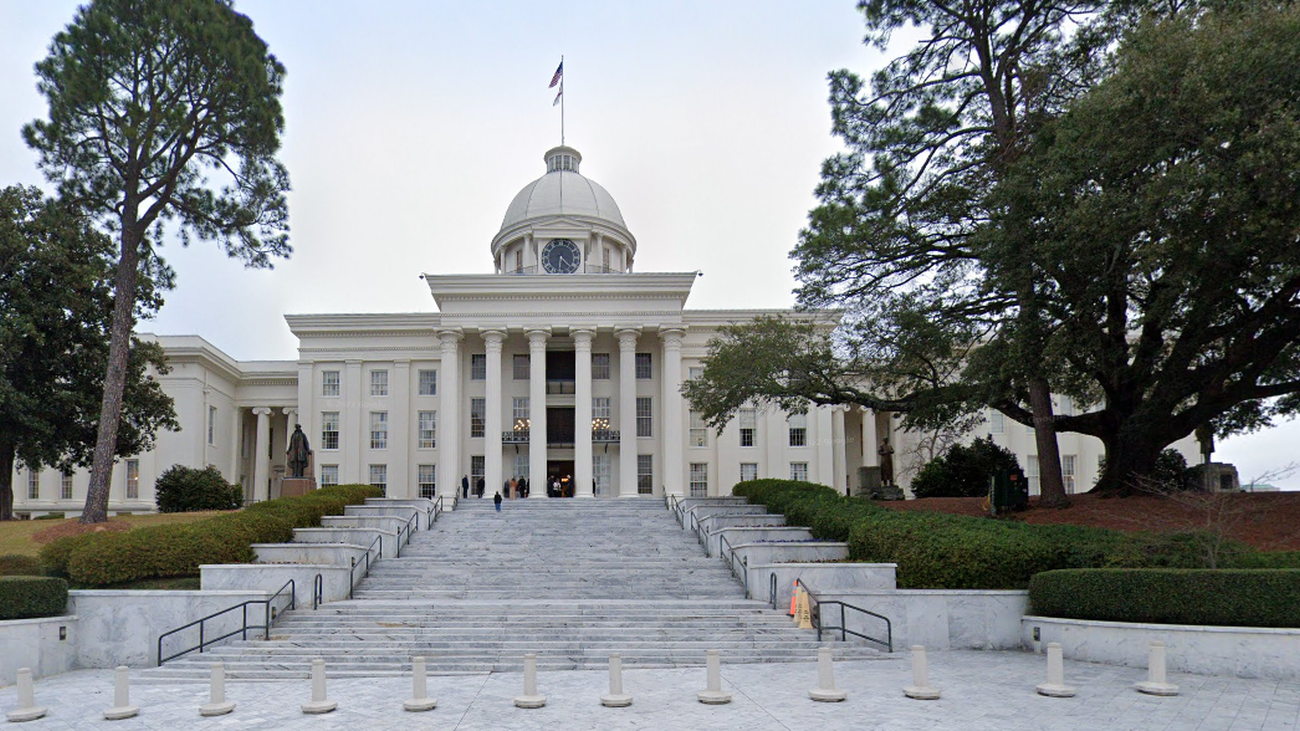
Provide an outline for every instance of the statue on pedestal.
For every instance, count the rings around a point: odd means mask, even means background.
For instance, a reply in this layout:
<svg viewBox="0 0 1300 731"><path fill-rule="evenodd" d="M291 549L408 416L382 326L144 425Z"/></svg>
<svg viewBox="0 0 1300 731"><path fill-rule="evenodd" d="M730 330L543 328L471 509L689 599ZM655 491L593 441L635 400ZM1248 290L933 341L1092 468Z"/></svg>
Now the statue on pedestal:
<svg viewBox="0 0 1300 731"><path fill-rule="evenodd" d="M291 478L303 478L310 465L310 459L312 454L306 434L302 431L300 425L295 424L295 429L289 440L289 447L286 453Z"/></svg>
<svg viewBox="0 0 1300 731"><path fill-rule="evenodd" d="M880 480L882 485L889 486L894 486L894 472L893 459L894 449L889 442L889 438L886 436L882 438L878 451L880 472Z"/></svg>

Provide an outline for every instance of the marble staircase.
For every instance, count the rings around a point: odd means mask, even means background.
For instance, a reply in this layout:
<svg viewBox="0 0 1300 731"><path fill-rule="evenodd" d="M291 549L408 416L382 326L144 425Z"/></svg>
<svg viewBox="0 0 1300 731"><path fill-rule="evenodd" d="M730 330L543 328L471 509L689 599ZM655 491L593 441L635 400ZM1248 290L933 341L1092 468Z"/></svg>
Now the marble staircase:
<svg viewBox="0 0 1300 731"><path fill-rule="evenodd" d="M706 557L694 534L681 528L661 500L645 498L613 500L537 499L506 501L498 514L490 499L470 498L412 537L398 557L381 559L355 589L353 599L289 611L275 624L269 641L239 641L176 659L146 673L153 681L206 678L210 662L221 660L233 679L275 679L305 677L312 657L324 657L331 677L393 675L409 672L411 655L426 655L430 674L520 670L524 652L537 653L539 669L605 668L610 652L621 652L626 667L671 667L703 665L706 649L720 649L725 663L807 661L817 656L816 632L796 629L782 611L772 611L765 602L748 600L722 559ZM862 644L829 642L838 657L877 658L880 652Z"/></svg>

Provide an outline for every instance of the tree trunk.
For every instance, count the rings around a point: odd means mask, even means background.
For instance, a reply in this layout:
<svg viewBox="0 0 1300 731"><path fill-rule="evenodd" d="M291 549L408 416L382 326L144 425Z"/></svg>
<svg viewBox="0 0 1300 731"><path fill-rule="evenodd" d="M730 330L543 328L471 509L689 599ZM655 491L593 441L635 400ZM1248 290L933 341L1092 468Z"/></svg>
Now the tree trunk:
<svg viewBox="0 0 1300 731"><path fill-rule="evenodd" d="M1133 437L1133 431L1120 431L1114 438L1106 441L1105 468L1093 492L1128 496L1141 487L1141 481L1153 471L1162 448L1156 441Z"/></svg>
<svg viewBox="0 0 1300 731"><path fill-rule="evenodd" d="M13 520L13 503L14 499L13 486L13 474L15 458L15 446L7 441L0 441L0 521Z"/></svg>
<svg viewBox="0 0 1300 731"><path fill-rule="evenodd" d="M126 382L139 270L139 247L143 232L138 230L135 221L124 221L121 236L121 250L115 278L114 309L110 333L110 344L98 430L85 506L79 523L85 524L105 522L122 408L124 388ZM125 208L133 219L135 207L129 200Z"/></svg>
<svg viewBox="0 0 1300 731"><path fill-rule="evenodd" d="M1070 503L1064 487L1050 389L1045 378L1030 378L1029 383L1029 399L1034 422L1035 438L1039 468L1040 492L1040 507L1067 508Z"/></svg>

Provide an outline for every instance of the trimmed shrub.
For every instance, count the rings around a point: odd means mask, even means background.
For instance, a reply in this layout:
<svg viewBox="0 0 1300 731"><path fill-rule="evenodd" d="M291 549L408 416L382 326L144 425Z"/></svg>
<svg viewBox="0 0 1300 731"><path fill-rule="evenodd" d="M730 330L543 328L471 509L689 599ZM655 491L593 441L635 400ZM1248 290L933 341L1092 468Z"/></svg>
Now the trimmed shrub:
<svg viewBox="0 0 1300 731"><path fill-rule="evenodd" d="M1038 615L1064 618L1147 623L1261 627L1300 627L1300 570L1290 569L1239 570L1235 569L1195 570L1159 569L1093 569L1043 572L1034 576L1028 586L1031 611Z"/></svg>
<svg viewBox="0 0 1300 731"><path fill-rule="evenodd" d="M0 576L39 576L43 575L42 565L39 559L34 557L16 554L0 556Z"/></svg>
<svg viewBox="0 0 1300 731"><path fill-rule="evenodd" d="M1012 452L996 444L989 438L977 439L969 445L955 443L942 455L923 466L911 484L911 489L916 498L937 497L977 497L987 495L989 490L989 479L1000 472L1008 472L1019 469L1018 461Z"/></svg>
<svg viewBox="0 0 1300 731"><path fill-rule="evenodd" d="M19 619L58 616L66 611L68 592L68 583L61 578L28 576L0 576L0 620Z"/></svg>
<svg viewBox="0 0 1300 731"><path fill-rule="evenodd" d="M48 571L61 573L80 586L103 586L148 579L198 575L201 564L244 563L253 561L252 543L290 541L294 528L318 526L322 515L341 514L345 505L364 502L365 498L379 496L380 489L364 485L327 486L302 497L280 499L256 504L239 512L214 517L186 524L159 525L117 533L100 533L68 537L52 542L42 552L42 560Z"/></svg>
<svg viewBox="0 0 1300 731"><path fill-rule="evenodd" d="M160 512L193 512L211 510L229 510L239 508L243 502L243 490L240 486L227 483L219 470L211 465L201 470L180 465L174 465L160 475L155 485L156 502Z"/></svg>

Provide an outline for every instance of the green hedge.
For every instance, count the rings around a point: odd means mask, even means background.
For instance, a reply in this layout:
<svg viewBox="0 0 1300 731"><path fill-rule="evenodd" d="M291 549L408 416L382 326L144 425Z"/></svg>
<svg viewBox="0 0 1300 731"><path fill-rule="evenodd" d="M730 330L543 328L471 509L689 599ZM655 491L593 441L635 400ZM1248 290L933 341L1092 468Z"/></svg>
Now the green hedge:
<svg viewBox="0 0 1300 731"><path fill-rule="evenodd" d="M1028 585L1031 611L1038 615L1065 618L1148 623L1261 627L1300 627L1300 569L1261 569L1255 570L1095 569L1052 571L1036 574Z"/></svg>
<svg viewBox="0 0 1300 731"><path fill-rule="evenodd" d="M291 541L294 528L319 526L322 515L342 514L344 505L362 503L368 497L379 497L380 489L366 485L339 485L325 487L301 497L285 498L254 504L241 511L190 523L153 526L122 532L85 534L56 540L42 549L41 558L48 573L67 577L77 586L104 586L146 579L197 575L202 564L251 562L254 557L250 544Z"/></svg>
<svg viewBox="0 0 1300 731"><path fill-rule="evenodd" d="M64 579L52 577L20 576L0 576L0 620L20 619L57 616L63 614L66 610L68 593L68 584Z"/></svg>
<svg viewBox="0 0 1300 731"><path fill-rule="evenodd" d="M39 559L31 556L16 554L0 555L0 576L40 576L44 573Z"/></svg>
<svg viewBox="0 0 1300 731"><path fill-rule="evenodd" d="M830 487L786 480L757 480L736 484L732 492L768 507L770 511L785 514L789 525L808 525L815 538L848 542L851 561L896 563L899 588L998 589L1025 589L1032 575L1046 570L1097 567L1199 567L1203 558L1202 547L1193 537L1128 534L1104 529L1057 525L1032 525L1021 522L930 512L906 511L885 508L865 499L844 497Z"/></svg>

